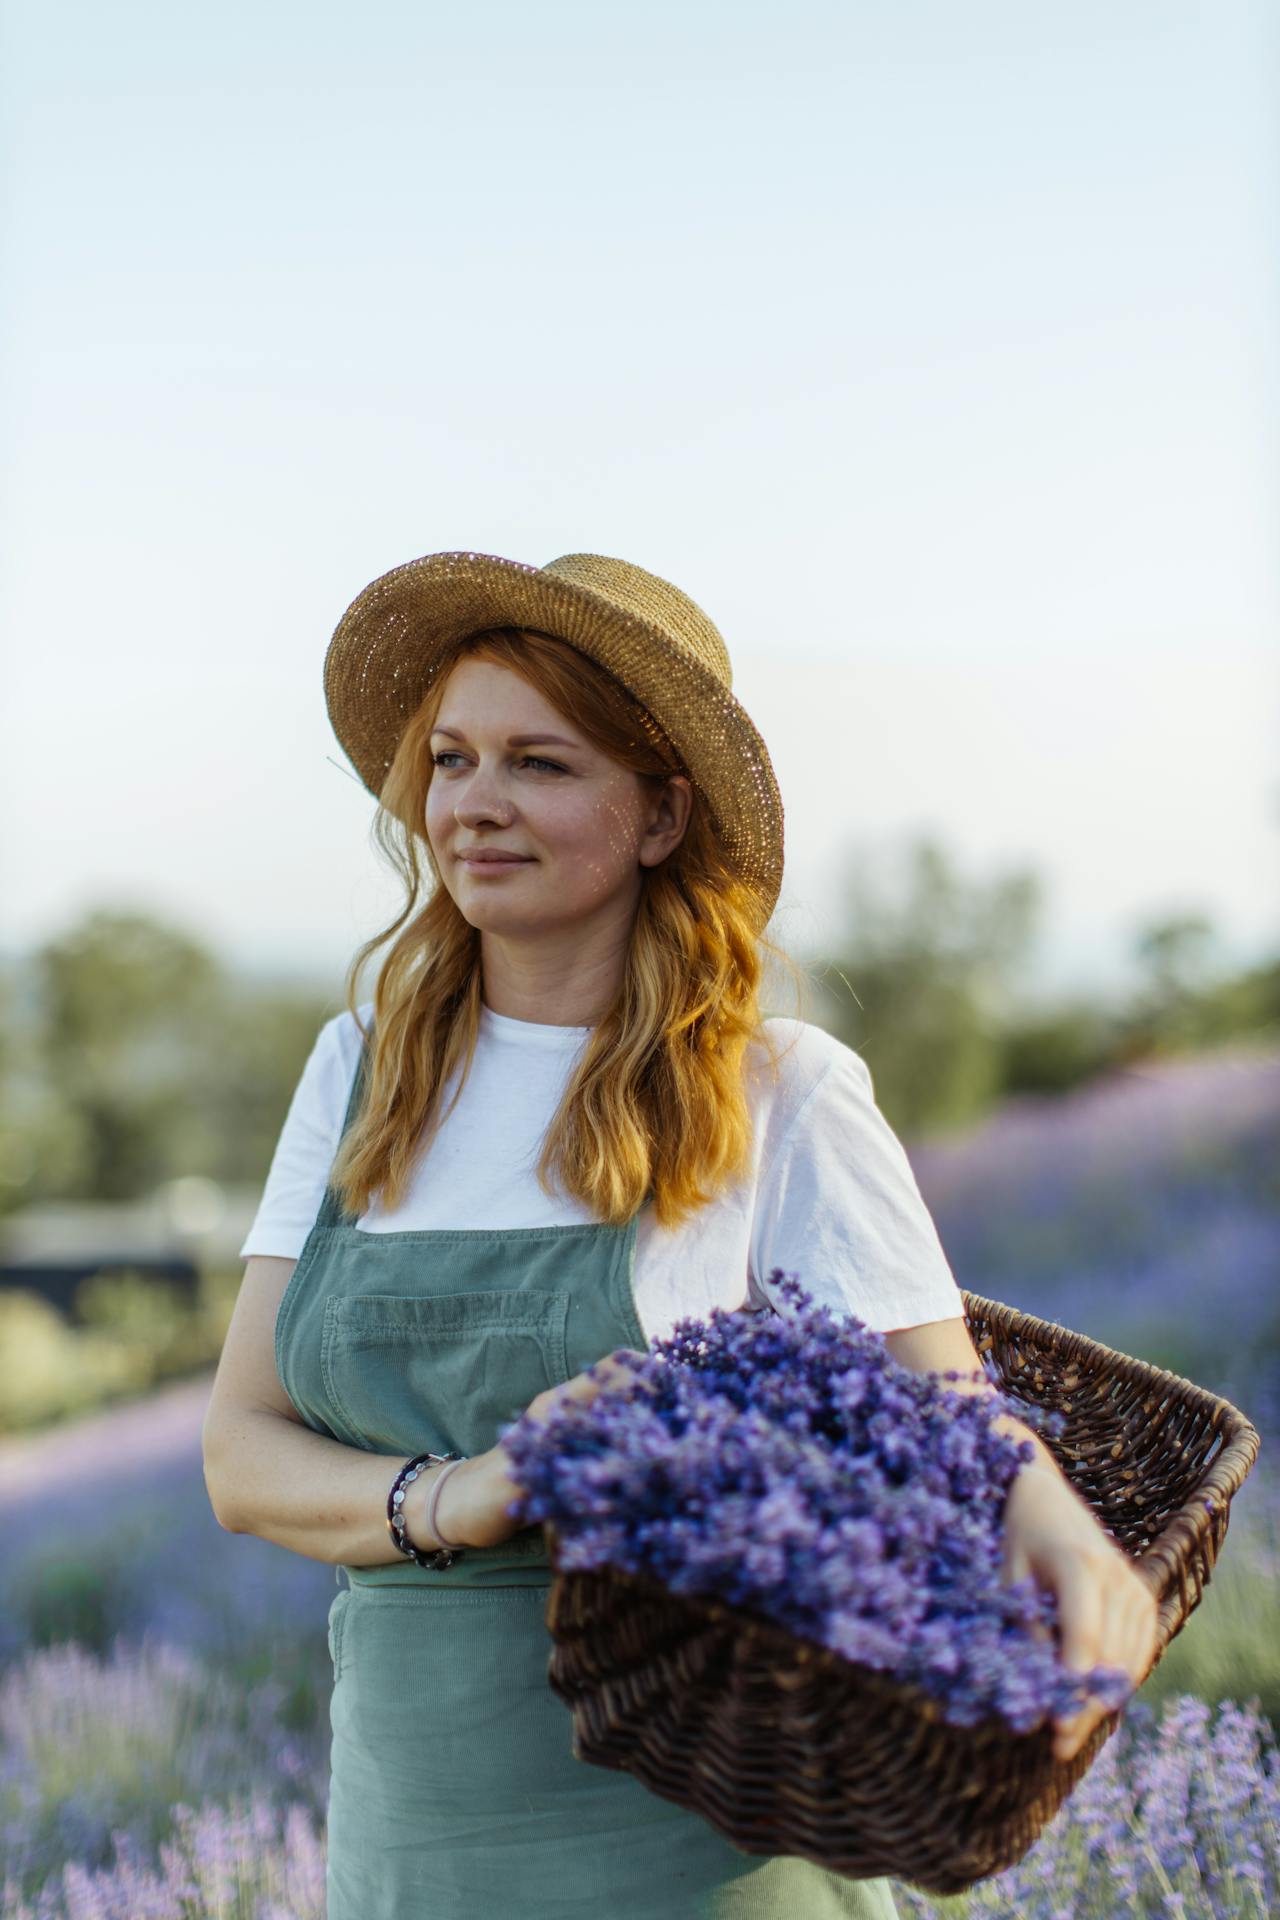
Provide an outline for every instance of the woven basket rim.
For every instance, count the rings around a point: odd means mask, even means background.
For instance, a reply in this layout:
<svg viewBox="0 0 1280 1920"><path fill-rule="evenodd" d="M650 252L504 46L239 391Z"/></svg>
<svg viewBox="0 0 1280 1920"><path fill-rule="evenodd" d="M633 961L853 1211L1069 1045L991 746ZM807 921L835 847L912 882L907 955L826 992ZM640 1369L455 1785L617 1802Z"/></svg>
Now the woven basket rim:
<svg viewBox="0 0 1280 1920"><path fill-rule="evenodd" d="M1222 1449L1206 1467L1200 1495L1208 1486L1230 1498L1239 1489L1261 1451L1261 1433L1235 1403L1183 1376L1055 1322L961 1288L967 1315L971 1307L989 1320L993 1319L1071 1359L1083 1356L1104 1356L1111 1372L1131 1382L1165 1389L1175 1400L1206 1415L1223 1440Z"/></svg>

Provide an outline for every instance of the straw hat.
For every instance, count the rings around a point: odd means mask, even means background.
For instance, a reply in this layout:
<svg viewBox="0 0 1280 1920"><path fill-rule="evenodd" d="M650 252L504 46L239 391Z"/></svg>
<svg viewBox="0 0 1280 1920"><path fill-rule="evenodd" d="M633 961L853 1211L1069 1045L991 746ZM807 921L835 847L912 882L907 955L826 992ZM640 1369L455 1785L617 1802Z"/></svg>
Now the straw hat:
<svg viewBox="0 0 1280 1920"><path fill-rule="evenodd" d="M783 861L783 805L767 749L750 718L731 692L732 672L726 645L712 621L688 596L663 579L623 560L592 554L569 554L540 567L486 554L445 550L412 560L376 578L353 599L334 632L324 663L325 698L335 734L366 787L377 795L405 727L430 688L450 643L478 630L498 626L528 627L562 638L609 671L656 721L710 807L715 827L733 865L759 892L771 914L780 890Z"/></svg>

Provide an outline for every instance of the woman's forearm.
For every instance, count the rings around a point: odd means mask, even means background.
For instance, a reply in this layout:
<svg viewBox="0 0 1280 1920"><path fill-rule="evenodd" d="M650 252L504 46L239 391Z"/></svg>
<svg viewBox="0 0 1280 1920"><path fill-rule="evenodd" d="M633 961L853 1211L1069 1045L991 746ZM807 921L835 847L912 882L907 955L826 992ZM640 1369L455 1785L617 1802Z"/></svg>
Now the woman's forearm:
<svg viewBox="0 0 1280 1920"><path fill-rule="evenodd" d="M1076 1493L1053 1453L1038 1434L1012 1415L1002 1414L995 1417L992 1423L995 1429L1015 1442L1030 1441L1034 1450L1034 1459L1024 1464L1046 1470L1054 1479L1062 1482L1071 1492ZM990 1382L961 1381L944 1381L945 1389L964 1393L981 1393L994 1400L997 1395Z"/></svg>
<svg viewBox="0 0 1280 1920"><path fill-rule="evenodd" d="M1027 1440L1031 1442L1035 1456L1034 1460L1025 1464L1043 1468L1069 1485L1057 1460L1040 1435L1013 1416L1000 1415L992 1422L995 1429L1016 1442Z"/></svg>
<svg viewBox="0 0 1280 1920"><path fill-rule="evenodd" d="M234 1429L205 1440L203 1477L219 1524L230 1531L254 1534L300 1554L326 1563L371 1566L402 1562L404 1557L391 1541L386 1518L386 1501L393 1479L410 1454L382 1455L342 1444L286 1416L265 1412L238 1416ZM413 1544L434 1545L424 1528L426 1499L439 1468L429 1468L406 1488L406 1525ZM441 1492L438 1519L441 1528L450 1539L448 1519L454 1486L446 1483Z"/></svg>

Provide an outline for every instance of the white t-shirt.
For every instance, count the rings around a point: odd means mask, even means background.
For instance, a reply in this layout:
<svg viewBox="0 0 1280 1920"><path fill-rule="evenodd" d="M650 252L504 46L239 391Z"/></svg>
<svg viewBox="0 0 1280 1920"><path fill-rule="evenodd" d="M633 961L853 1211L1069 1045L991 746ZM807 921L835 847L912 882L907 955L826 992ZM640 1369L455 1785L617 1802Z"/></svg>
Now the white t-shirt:
<svg viewBox="0 0 1280 1920"><path fill-rule="evenodd" d="M649 1205L638 1218L633 1284L639 1318L649 1340L668 1334L680 1317L766 1303L773 1269L796 1274L816 1299L883 1332L963 1315L963 1300L904 1150L875 1101L871 1075L861 1057L819 1026L777 1016L767 1023L777 1045L787 1049L775 1086L761 1048L748 1049L747 1088L754 1119L750 1171L676 1228L660 1228ZM475 1054L461 1097L416 1167L403 1204L388 1214L375 1204L358 1218L364 1232L521 1228L590 1222L593 1216L575 1198L545 1194L534 1172L544 1136L590 1028L533 1024L482 1008ZM322 1027L292 1098L253 1224L239 1254L298 1258L317 1216L355 1076L362 1036L346 1009ZM371 1000L359 1008L366 1027L374 1011Z"/></svg>

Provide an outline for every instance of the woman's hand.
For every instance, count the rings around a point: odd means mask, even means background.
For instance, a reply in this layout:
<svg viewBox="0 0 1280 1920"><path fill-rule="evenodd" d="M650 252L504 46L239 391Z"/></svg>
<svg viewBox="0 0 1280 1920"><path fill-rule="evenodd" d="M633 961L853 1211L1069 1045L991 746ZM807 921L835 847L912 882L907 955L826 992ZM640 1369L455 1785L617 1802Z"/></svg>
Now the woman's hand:
<svg viewBox="0 0 1280 1920"><path fill-rule="evenodd" d="M405 1530L411 1543L423 1552L438 1550L442 1537L455 1547L481 1548L500 1544L520 1529L504 1510L515 1492L507 1492L497 1473L496 1449L465 1460L449 1469L448 1479L441 1492L435 1513L440 1535L429 1532L425 1521L433 1482L446 1471L445 1466L434 1466L408 1486L404 1503Z"/></svg>
<svg viewBox="0 0 1280 1920"><path fill-rule="evenodd" d="M456 1545L477 1548L500 1545L521 1530L525 1524L512 1518L508 1510L522 1490L509 1456L501 1443L453 1468L440 1494L436 1515L443 1536ZM599 1391L619 1390L635 1384L637 1375L618 1357L634 1350L616 1349L591 1368L535 1396L523 1416L541 1423L565 1400L591 1400ZM424 1522L432 1482L444 1469L436 1466L410 1485L404 1504L406 1530L411 1543L425 1552L439 1546L439 1540L429 1535Z"/></svg>
<svg viewBox="0 0 1280 1920"><path fill-rule="evenodd" d="M1007 1586L1031 1576L1040 1588L1057 1594L1060 1655L1066 1667L1082 1672L1097 1666L1125 1668L1138 1686L1150 1670L1158 1637L1158 1602L1124 1552L1112 1541L1083 1500L1057 1470L1032 1461L1017 1472L1003 1509L1005 1549L1002 1583ZM1060 1760L1071 1759L1111 1710L1095 1702L1072 1719L1055 1722L1054 1756Z"/></svg>
<svg viewBox="0 0 1280 1920"><path fill-rule="evenodd" d="M637 1383L637 1376L633 1369L623 1361L622 1356L632 1354L638 1358L645 1358L632 1350L619 1348L595 1363L591 1368L537 1395L527 1408L525 1417L541 1423L563 1402L571 1399L590 1401L601 1391L625 1389Z"/></svg>

